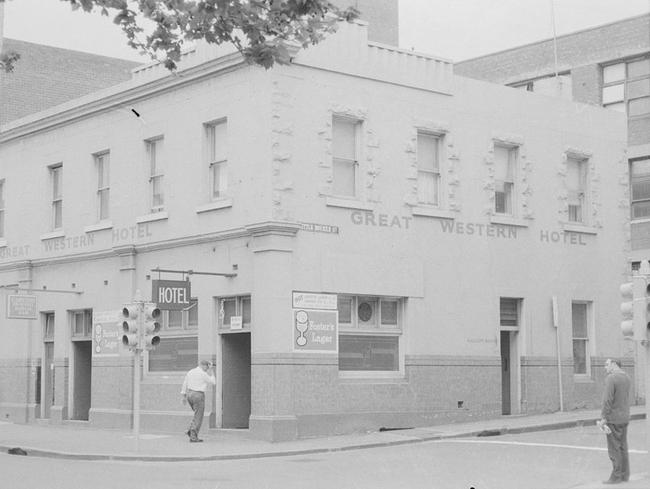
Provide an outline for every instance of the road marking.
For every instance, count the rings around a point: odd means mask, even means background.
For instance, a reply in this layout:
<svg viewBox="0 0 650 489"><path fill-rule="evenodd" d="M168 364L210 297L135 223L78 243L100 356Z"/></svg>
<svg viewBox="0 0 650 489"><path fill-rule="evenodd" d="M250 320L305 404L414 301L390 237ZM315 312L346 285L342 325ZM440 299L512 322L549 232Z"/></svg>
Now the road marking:
<svg viewBox="0 0 650 489"><path fill-rule="evenodd" d="M524 442L508 441L488 440L471 440L449 439L443 440L434 440L433 443L446 443L491 444L513 445L520 446L546 447L555 448L578 449L582 450L603 451L607 451L607 448L570 445L538 443ZM635 454L647 454L649 451L630 449L627 452Z"/></svg>

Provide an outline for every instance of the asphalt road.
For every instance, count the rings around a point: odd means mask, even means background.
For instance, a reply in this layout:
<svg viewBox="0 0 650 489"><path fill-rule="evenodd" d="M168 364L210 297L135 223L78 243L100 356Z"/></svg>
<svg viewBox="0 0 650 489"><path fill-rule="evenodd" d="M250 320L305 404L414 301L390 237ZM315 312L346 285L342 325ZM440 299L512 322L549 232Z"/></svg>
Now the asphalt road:
<svg viewBox="0 0 650 489"><path fill-rule="evenodd" d="M71 489L78 488L111 489L115 488L196 489L395 489L399 488L418 489L563 489L601 481L609 476L610 467L604 435L593 426L579 428L502 436L436 441L388 447L299 456L224 461L159 463L145 462L98 462L15 456L0 453L0 487L15 489ZM632 473L649 471L645 465L645 422L635 421L630 424L629 436Z"/></svg>

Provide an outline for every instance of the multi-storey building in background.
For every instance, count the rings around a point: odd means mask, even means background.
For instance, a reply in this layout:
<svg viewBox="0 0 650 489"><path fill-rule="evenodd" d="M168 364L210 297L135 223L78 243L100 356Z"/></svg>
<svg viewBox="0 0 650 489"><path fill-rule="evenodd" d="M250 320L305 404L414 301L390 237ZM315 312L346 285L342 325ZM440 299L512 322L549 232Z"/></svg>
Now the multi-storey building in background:
<svg viewBox="0 0 650 489"><path fill-rule="evenodd" d="M9 299L0 301L0 418L19 422L83 420L100 427L130 427L135 382L140 386L143 428L181 431L189 415L178 395L184 373L203 357L216 362L218 382L207 403L211 427L248 427L254 435L274 440L375 428L426 425L450 420L593 406L599 402L603 360L609 356L623 357L629 370L634 360L618 329L618 284L625 278L628 201L625 115L599 107L544 97L453 75L452 62L368 41L366 24L358 21L309 50L296 52L293 63L267 71L246 65L238 54L201 46L185 55L175 76L156 63L136 69L131 80L6 124L0 130L1 239L0 285ZM132 353L117 343L119 310L139 292L148 299L156 279L189 279L192 293L186 308L164 311L160 346L144 355L144 373L134 382Z"/></svg>
<svg viewBox="0 0 650 489"><path fill-rule="evenodd" d="M461 62L455 65L455 72L461 75L502 84L542 95L553 96L604 107L612 111L620 112L627 115L630 201L629 229L626 247L629 274L638 267L639 262L650 257L650 13L596 27L537 42ZM637 356L637 390L642 392L645 356L640 349ZM578 201L585 197L578 192L573 199Z"/></svg>

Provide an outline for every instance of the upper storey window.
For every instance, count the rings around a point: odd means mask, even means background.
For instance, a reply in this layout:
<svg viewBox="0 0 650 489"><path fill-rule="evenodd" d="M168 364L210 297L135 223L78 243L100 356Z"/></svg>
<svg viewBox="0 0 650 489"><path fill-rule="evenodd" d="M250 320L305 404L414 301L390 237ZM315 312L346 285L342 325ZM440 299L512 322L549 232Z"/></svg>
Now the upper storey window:
<svg viewBox="0 0 650 489"><path fill-rule="evenodd" d="M164 139L162 138L153 139L146 141L147 159L149 164L150 172L149 180L150 184L150 204L152 213L163 211L165 202L164 193L164 168L163 147Z"/></svg>
<svg viewBox="0 0 650 489"><path fill-rule="evenodd" d="M206 124L207 151L210 179L210 197L212 201L227 197L228 185L227 133L227 124L225 119L217 122Z"/></svg>
<svg viewBox="0 0 650 489"><path fill-rule="evenodd" d="M52 207L52 230L58 230L62 228L63 195L62 194L62 176L63 168L62 164L50 166L50 176L52 192L51 209Z"/></svg>
<svg viewBox="0 0 650 489"><path fill-rule="evenodd" d="M333 117L332 144L333 166L333 178L332 191L335 196L355 198L358 196L358 139L359 129L361 122L355 119L343 117Z"/></svg>
<svg viewBox="0 0 650 489"><path fill-rule="evenodd" d="M432 134L422 132L418 132L417 139L417 155L418 177L417 187L418 191L418 203L427 205L440 206L440 189L441 179L439 150L440 142L440 137Z"/></svg>
<svg viewBox="0 0 650 489"><path fill-rule="evenodd" d="M494 144L494 157L495 173L494 178L495 194L494 196L495 206L494 210L495 214L508 215L514 215L514 210L515 180L517 160L517 152L518 148L514 147Z"/></svg>

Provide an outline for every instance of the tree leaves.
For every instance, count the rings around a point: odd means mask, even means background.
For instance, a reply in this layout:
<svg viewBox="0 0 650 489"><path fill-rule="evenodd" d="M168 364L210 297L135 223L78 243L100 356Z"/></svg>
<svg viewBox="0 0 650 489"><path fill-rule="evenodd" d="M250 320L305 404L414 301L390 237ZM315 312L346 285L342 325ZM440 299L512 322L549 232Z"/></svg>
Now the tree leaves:
<svg viewBox="0 0 650 489"><path fill-rule="evenodd" d="M275 63L286 64L290 62L289 46L294 45L305 47L318 43L335 30L339 21L351 21L358 17L359 12L351 7L344 10L326 0L61 0L70 3L72 9L88 12L98 9L104 15L114 15L113 22L118 25L126 35L128 45L147 54L153 59L162 59L167 69L174 70L181 54L184 43L200 40L213 44L231 43L237 48L248 62L270 69ZM8 53L0 57L0 67L10 72L19 57L14 53ZM146 35L148 24L154 25Z"/></svg>

